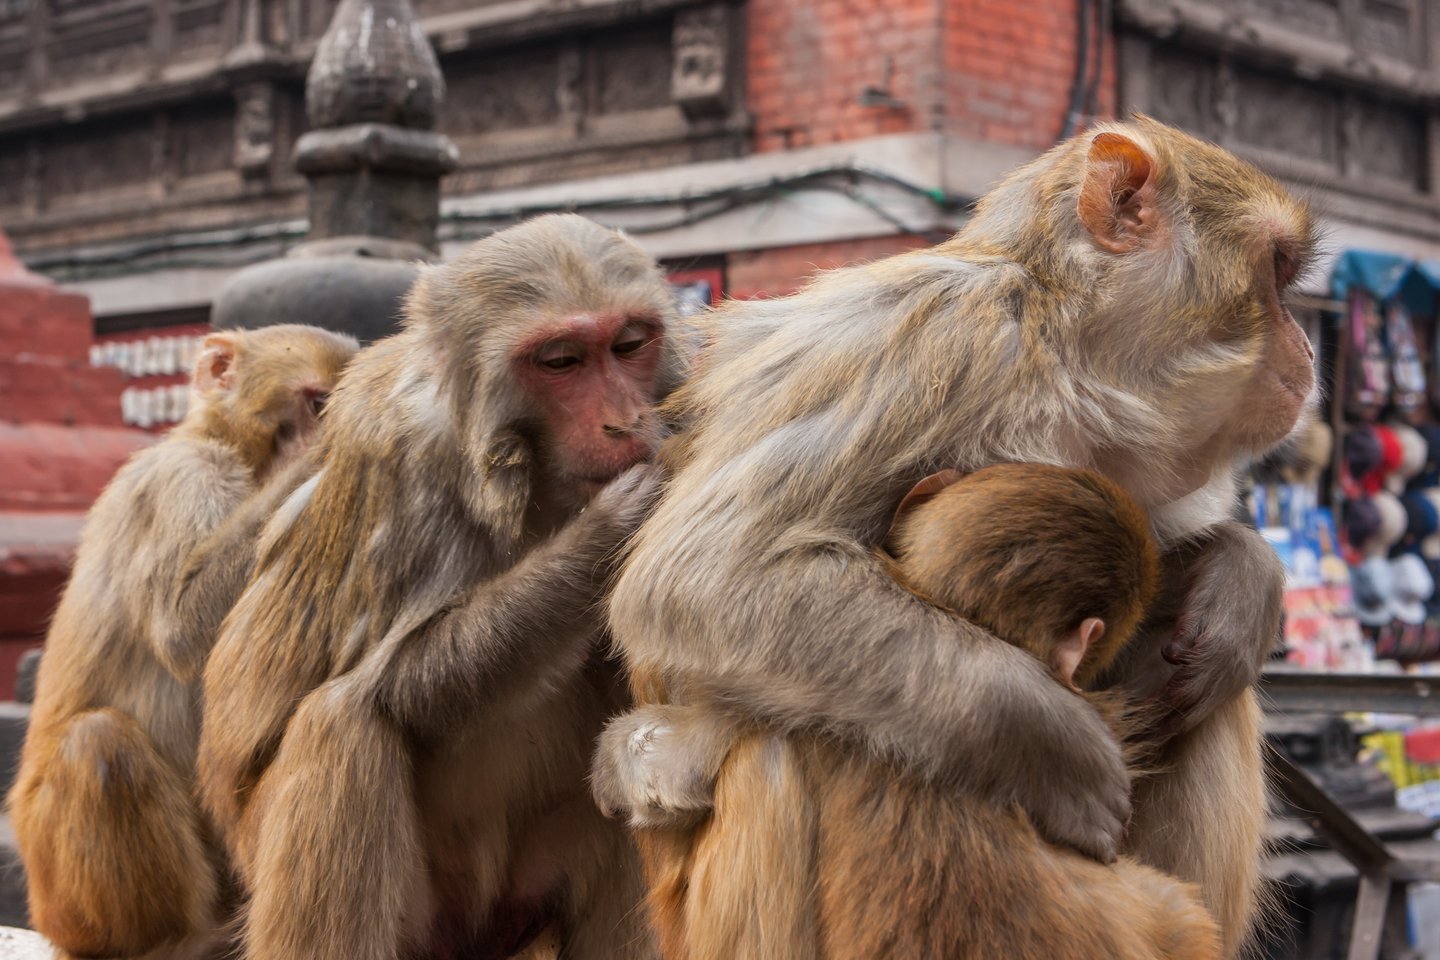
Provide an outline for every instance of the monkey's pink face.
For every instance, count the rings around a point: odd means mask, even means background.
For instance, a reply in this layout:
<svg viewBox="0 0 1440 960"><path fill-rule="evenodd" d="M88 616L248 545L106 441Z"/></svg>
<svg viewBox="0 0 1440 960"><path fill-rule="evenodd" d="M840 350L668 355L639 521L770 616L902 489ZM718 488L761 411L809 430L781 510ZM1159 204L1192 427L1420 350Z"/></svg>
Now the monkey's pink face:
<svg viewBox="0 0 1440 960"><path fill-rule="evenodd" d="M619 313L574 315L558 321L519 345L511 356L517 379L544 421L551 454L562 472L591 493L627 468L651 457L657 441L654 400L663 344L664 324L654 317Z"/></svg>

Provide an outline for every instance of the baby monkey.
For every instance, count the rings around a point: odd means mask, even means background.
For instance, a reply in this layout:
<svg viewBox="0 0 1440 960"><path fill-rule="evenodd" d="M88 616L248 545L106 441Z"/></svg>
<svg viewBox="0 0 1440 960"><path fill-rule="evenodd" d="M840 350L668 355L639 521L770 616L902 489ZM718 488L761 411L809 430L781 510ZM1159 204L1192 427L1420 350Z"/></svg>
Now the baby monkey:
<svg viewBox="0 0 1440 960"><path fill-rule="evenodd" d="M667 957L774 956L778 945L814 944L802 954L832 960L912 956L1208 959L1220 956L1216 928L1193 887L1125 858L1110 867L1044 842L1023 815L968 795L955 798L924 789L887 764L815 737L777 735L735 724L696 690L694 702L644 707L613 721L601 741L593 779L601 808L627 815L650 867L675 861L659 853L677 830L709 815L714 823L727 816L727 793L738 798L757 788L745 778L775 782L776 834L767 841L789 848L766 857L795 865L772 889L755 891L756 904L784 902L787 933L764 945L744 927L747 905L706 903L709 860L719 869L737 852L707 850L705 824L682 869L650 872L650 906ZM922 479L901 502L887 542L886 566L905 588L1027 651L1048 665L1057 681L1089 698L1123 740L1127 706L1113 695L1079 692L1114 660L1138 626L1158 585L1158 556L1146 513L1117 485L1090 471L1035 464L1002 464L965 476L950 470ZM716 918L734 917L731 930L717 930ZM1023 751L1023 730L1012 743Z"/></svg>
<svg viewBox="0 0 1440 960"><path fill-rule="evenodd" d="M893 576L916 594L1022 648L1050 666L1058 681L1082 689L1112 662L1138 626L1158 584L1158 555L1144 511L1119 487L1094 472L1043 465L1002 464L965 476L950 470L922 479L902 500L887 544Z"/></svg>

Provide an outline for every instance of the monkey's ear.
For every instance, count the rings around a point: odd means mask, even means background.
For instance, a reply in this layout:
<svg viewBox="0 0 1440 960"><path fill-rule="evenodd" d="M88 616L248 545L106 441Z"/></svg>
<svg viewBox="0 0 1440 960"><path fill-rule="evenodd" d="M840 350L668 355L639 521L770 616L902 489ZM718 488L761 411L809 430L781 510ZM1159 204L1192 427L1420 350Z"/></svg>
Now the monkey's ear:
<svg viewBox="0 0 1440 960"><path fill-rule="evenodd" d="M893 544L898 526L907 513L931 499L943 489L964 478L965 474L953 469L946 469L930 475L917 482L904 496L892 516L891 523L883 542L888 545Z"/></svg>
<svg viewBox="0 0 1440 960"><path fill-rule="evenodd" d="M1104 620L1092 617L1084 620L1075 630L1061 638L1053 649L1052 658L1052 666L1059 678L1067 684L1073 684L1076 672L1087 651L1103 636L1105 628Z"/></svg>
<svg viewBox="0 0 1440 960"><path fill-rule="evenodd" d="M1113 253L1128 253L1139 247L1154 234L1160 218L1154 176L1155 161L1148 151L1137 142L1119 133L1103 132L1091 139L1078 205L1078 218L1101 248Z"/></svg>
<svg viewBox="0 0 1440 960"><path fill-rule="evenodd" d="M467 489L466 499L473 516L504 544L512 545L522 537L525 514L532 495L531 473L533 462L529 446L520 435L510 430L501 430L479 439L473 449L478 453L473 462L478 482Z"/></svg>
<svg viewBox="0 0 1440 960"><path fill-rule="evenodd" d="M237 339L233 334L213 333L205 337L201 351L197 358L193 378L194 386L203 393L228 392L234 386L237 351Z"/></svg>
<svg viewBox="0 0 1440 960"><path fill-rule="evenodd" d="M960 480L966 475L955 469L946 469L930 475L917 482L904 496L896 510L894 519L897 520L908 511L931 499L942 490Z"/></svg>

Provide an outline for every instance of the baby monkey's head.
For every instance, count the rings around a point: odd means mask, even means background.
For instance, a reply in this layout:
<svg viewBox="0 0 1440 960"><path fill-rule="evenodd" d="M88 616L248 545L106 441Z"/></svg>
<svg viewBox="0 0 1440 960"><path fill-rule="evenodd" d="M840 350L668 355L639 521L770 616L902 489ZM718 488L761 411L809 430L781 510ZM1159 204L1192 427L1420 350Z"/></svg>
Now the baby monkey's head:
<svg viewBox="0 0 1440 960"><path fill-rule="evenodd" d="M902 503L889 542L902 581L913 590L1050 664L1061 680L1083 687L1111 662L1133 634L1156 591L1159 559L1146 514L1119 486L1091 471L1036 464L1001 464L967 475L938 475L921 482Z"/></svg>

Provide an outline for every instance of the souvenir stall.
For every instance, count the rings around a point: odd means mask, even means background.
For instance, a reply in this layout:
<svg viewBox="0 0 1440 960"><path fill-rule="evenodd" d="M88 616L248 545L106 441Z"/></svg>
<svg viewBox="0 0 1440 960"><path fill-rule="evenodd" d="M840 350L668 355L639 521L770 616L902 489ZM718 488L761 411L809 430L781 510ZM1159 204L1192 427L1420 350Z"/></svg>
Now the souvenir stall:
<svg viewBox="0 0 1440 960"><path fill-rule="evenodd" d="M1389 254L1351 250L1340 256L1333 271L1330 302L1312 305L1308 316L1326 400L1315 421L1281 450L1254 465L1249 500L1251 517L1285 562L1288 571L1284 660L1303 669L1355 672L1440 672L1440 439L1440 355L1436 348L1440 263L1425 263ZM1402 718L1366 717L1359 728L1399 789L1440 778L1440 732L1433 721L1419 723Z"/></svg>

